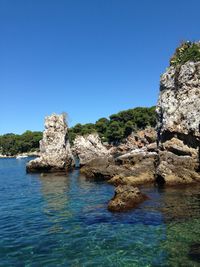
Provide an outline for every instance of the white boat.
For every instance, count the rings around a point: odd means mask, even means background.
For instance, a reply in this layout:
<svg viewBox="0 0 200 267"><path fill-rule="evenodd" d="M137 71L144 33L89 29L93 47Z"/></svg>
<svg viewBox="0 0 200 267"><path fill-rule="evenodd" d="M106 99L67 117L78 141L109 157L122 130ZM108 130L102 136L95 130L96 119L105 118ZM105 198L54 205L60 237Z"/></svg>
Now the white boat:
<svg viewBox="0 0 200 267"><path fill-rule="evenodd" d="M15 158L18 159L27 158L29 156L23 155L19 155Z"/></svg>

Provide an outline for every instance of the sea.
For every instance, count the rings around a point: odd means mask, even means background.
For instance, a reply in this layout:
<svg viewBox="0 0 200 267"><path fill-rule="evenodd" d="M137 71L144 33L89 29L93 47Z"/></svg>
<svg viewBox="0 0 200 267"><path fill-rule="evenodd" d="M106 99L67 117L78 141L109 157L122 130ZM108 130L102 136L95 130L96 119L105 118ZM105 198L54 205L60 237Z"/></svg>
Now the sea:
<svg viewBox="0 0 200 267"><path fill-rule="evenodd" d="M66 175L44 174L27 174L25 167L30 158L20 159L0 159L0 266L4 267L31 266L71 266L75 267L98 266L141 267L146 266L182 266L191 267L200 266L200 185L196 185L162 188L151 186L145 186L141 187L142 192L148 195L149 199L132 211L120 213L112 213L107 210L107 204L114 194L114 187L105 182L96 182L80 174L78 168Z"/></svg>

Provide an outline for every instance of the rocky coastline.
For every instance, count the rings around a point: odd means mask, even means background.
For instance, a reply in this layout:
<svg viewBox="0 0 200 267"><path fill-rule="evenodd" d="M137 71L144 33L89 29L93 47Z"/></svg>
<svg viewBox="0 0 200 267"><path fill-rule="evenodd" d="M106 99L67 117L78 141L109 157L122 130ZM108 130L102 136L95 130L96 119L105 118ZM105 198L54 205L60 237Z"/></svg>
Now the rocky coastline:
<svg viewBox="0 0 200 267"><path fill-rule="evenodd" d="M160 94L157 106L158 122L157 126L158 136L158 149L159 162L156 170L156 174L158 181L161 180L167 184L172 184L199 182L200 180L200 157L199 153L200 145L200 62L188 62L179 67L172 66L161 76L160 87Z"/></svg>
<svg viewBox="0 0 200 267"><path fill-rule="evenodd" d="M130 209L147 199L136 186L144 184L170 185L185 184L200 182L200 62L187 62L179 66L170 66L161 77L160 82L160 91L157 109L158 120L156 129L150 127L133 133L122 143L117 145L111 145L103 144L100 138L97 134L91 134L84 136L77 136L72 147L69 145L68 128L64 116L53 114L45 119L45 130L43 134L43 138L40 144L40 157L27 163L27 172L65 172L75 167L75 160L79 161L80 170L88 179L101 180L105 180L109 183L115 186L115 195L108 205L109 211L125 211Z"/></svg>

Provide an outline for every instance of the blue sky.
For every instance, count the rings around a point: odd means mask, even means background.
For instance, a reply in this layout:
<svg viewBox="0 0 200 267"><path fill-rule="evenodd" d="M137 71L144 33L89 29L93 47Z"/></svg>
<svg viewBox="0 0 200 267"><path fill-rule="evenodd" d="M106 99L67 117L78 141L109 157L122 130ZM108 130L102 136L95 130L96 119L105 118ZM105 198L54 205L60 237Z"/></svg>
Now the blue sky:
<svg viewBox="0 0 200 267"><path fill-rule="evenodd" d="M42 130L45 116L54 112L67 112L69 116L69 126L79 123L95 122L99 117L106 117L121 110L142 106L151 106L156 104L159 90L159 77L168 65L169 59L178 44L183 40L199 40L200 24L199 16L200 0L166 0L69 0L0 0L0 89L1 97L0 112L1 116L0 125L0 134L11 132L21 133L27 130Z"/></svg>

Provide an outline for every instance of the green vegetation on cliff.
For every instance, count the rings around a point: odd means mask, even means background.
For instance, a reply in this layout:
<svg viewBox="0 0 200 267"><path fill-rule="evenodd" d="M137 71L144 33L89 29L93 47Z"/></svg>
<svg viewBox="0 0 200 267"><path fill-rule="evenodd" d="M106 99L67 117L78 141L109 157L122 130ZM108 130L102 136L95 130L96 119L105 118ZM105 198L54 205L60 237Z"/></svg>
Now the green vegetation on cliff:
<svg viewBox="0 0 200 267"><path fill-rule="evenodd" d="M0 154L12 156L20 153L29 152L37 150L39 147L39 142L42 138L42 132L37 132L27 131L21 135L13 134L13 133L2 135L0 137Z"/></svg>
<svg viewBox="0 0 200 267"><path fill-rule="evenodd" d="M181 65L189 61L191 61L195 62L200 61L200 43L195 43L187 41L182 43L181 44L176 50L174 54L170 60L170 65L176 66Z"/></svg>
<svg viewBox="0 0 200 267"><path fill-rule="evenodd" d="M99 134L103 141L111 143L118 143L131 134L132 131L139 129L143 129L148 126L155 127L156 123L156 117L155 106L149 108L143 107L139 107L120 112L116 114L110 115L109 119L105 118L101 118L94 124L78 124L73 127L69 129L70 140L72 143L77 135L83 135L92 133L96 132Z"/></svg>

